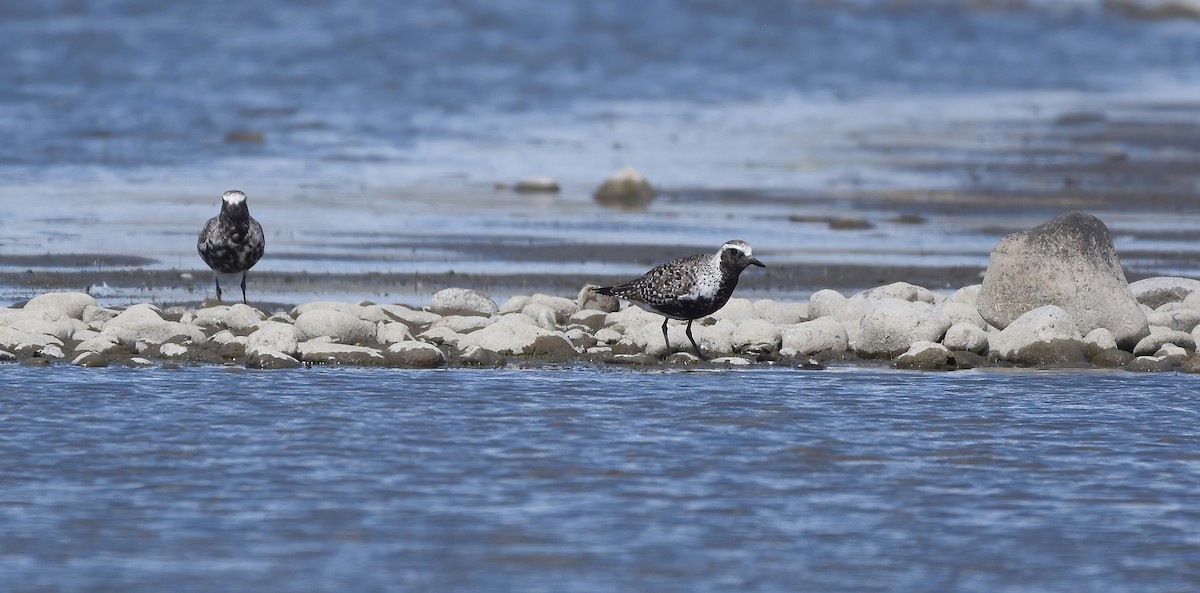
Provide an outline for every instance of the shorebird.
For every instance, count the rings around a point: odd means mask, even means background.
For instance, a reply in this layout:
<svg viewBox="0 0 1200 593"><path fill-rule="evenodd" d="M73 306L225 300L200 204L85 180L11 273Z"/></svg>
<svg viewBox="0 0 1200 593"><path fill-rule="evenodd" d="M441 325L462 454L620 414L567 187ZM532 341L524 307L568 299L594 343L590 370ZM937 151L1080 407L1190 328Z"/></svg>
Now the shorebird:
<svg viewBox="0 0 1200 593"><path fill-rule="evenodd" d="M198 236L197 249L202 259L216 274L216 299L221 302L220 276L241 274L240 286L243 294L243 303L246 303L246 272L258 262L264 252L265 240L261 225L249 214L245 193L233 190L223 193L220 214L208 220Z"/></svg>
<svg viewBox="0 0 1200 593"><path fill-rule="evenodd" d="M732 240L724 243L716 254L698 254L670 261L652 269L640 278L619 285L597 288L596 292L644 304L650 309L664 316L662 330L668 354L671 348L667 332L669 319L687 320L688 324L685 333L700 359L707 359L692 336L692 322L715 312L726 304L736 287L740 274L749 265L766 266L752 255L751 245L741 240Z"/></svg>

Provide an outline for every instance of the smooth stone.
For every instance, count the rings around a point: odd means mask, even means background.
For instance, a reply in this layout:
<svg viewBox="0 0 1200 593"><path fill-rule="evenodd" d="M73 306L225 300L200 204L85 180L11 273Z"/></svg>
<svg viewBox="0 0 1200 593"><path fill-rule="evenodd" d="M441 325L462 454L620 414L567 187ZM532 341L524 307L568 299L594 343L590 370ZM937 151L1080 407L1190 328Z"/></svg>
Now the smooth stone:
<svg viewBox="0 0 1200 593"><path fill-rule="evenodd" d="M27 312L44 311L52 311L63 317L83 320L83 314L88 307L95 307L97 303L96 299L90 295L80 292L51 292L38 295L32 298L24 305L23 310Z"/></svg>
<svg viewBox="0 0 1200 593"><path fill-rule="evenodd" d="M823 352L844 352L849 349L849 344L847 332L843 324L830 316L823 316L811 321L799 323L792 326L783 327L781 333L781 352L786 349L790 349L803 356L811 355Z"/></svg>
<svg viewBox="0 0 1200 593"><path fill-rule="evenodd" d="M18 351L22 345L28 345L39 349L47 345L55 344L56 345L63 346L63 341L56 337L44 334L30 334L10 327L0 326L0 349L11 351Z"/></svg>
<svg viewBox="0 0 1200 593"><path fill-rule="evenodd" d="M973 305L947 299L938 305L937 308L947 314L950 318L953 324L967 323L973 325L981 330L987 330L988 325Z"/></svg>
<svg viewBox="0 0 1200 593"><path fill-rule="evenodd" d="M426 311L413 309L402 305L395 305L381 304L376 306L385 312L395 320L403 323L409 326L410 330L416 333L423 331L436 321L442 317L440 315Z"/></svg>
<svg viewBox="0 0 1200 593"><path fill-rule="evenodd" d="M1103 351L1089 357L1090 362L1099 368L1120 368L1125 366L1131 362L1135 357L1132 353L1117 349L1112 350Z"/></svg>
<svg viewBox="0 0 1200 593"><path fill-rule="evenodd" d="M990 350L1004 360L1022 365L1071 365L1087 361L1085 345L1073 317L1062 308L1052 305L1048 305L1029 311L1012 322L1004 329L992 335L990 340Z"/></svg>
<svg viewBox="0 0 1200 593"><path fill-rule="evenodd" d="M581 309L574 300L556 296L537 293L531 296L531 302L548 308L554 313L554 317L557 324L562 325L567 324L570 318Z"/></svg>
<svg viewBox="0 0 1200 593"><path fill-rule="evenodd" d="M1151 356L1137 356L1125 366L1125 370L1132 372L1162 372L1171 370L1174 368L1169 359Z"/></svg>
<svg viewBox="0 0 1200 593"><path fill-rule="evenodd" d="M382 345L387 345L412 341L414 338L408 326L401 322L392 321L390 322L379 322L377 326L376 341Z"/></svg>
<svg viewBox="0 0 1200 593"><path fill-rule="evenodd" d="M573 325L582 325L594 332L598 331L604 328L607 315L604 311L590 310L582 310L578 311L569 318L568 322Z"/></svg>
<svg viewBox="0 0 1200 593"><path fill-rule="evenodd" d="M753 306L759 318L778 326L791 325L810 320L808 303L783 303L765 299L761 299L753 302Z"/></svg>
<svg viewBox="0 0 1200 593"><path fill-rule="evenodd" d="M189 352L187 348L179 344L171 343L164 343L159 348L159 357L170 360L181 360L186 358Z"/></svg>
<svg viewBox="0 0 1200 593"><path fill-rule="evenodd" d="M75 347L74 351L78 353L89 352L93 352L104 355L117 354L130 354L132 352L129 346L118 341L115 337L108 335L98 335L94 337L80 342Z"/></svg>
<svg viewBox="0 0 1200 593"><path fill-rule="evenodd" d="M322 343L304 342L299 345L299 357L302 362L318 364L327 364L365 366L381 366L387 362L380 350L368 347L333 343Z"/></svg>
<svg viewBox="0 0 1200 593"><path fill-rule="evenodd" d="M1182 302L1190 295L1200 290L1200 280L1180 277L1152 277L1130 283L1129 288L1137 302L1155 309L1169 302Z"/></svg>
<svg viewBox="0 0 1200 593"><path fill-rule="evenodd" d="M966 304L974 307L976 306L979 294L982 288L982 284L975 284L958 289L947 298L946 301Z"/></svg>
<svg viewBox="0 0 1200 593"><path fill-rule="evenodd" d="M246 350L251 352L264 349L276 351L293 358L299 351L299 344L305 337L303 333L292 324L272 321L268 321L261 324L257 330L247 336Z"/></svg>
<svg viewBox="0 0 1200 593"><path fill-rule="evenodd" d="M905 282L895 282L890 284L868 289L852 297L867 301L887 299L892 298L912 302L921 302L931 304L936 304L942 299L934 292L926 288Z"/></svg>
<svg viewBox="0 0 1200 593"><path fill-rule="evenodd" d="M644 208L652 202L655 196L655 191L643 175L632 167L626 166L615 172L596 189L593 195L593 199L603 206L622 209L639 209Z"/></svg>
<svg viewBox="0 0 1200 593"><path fill-rule="evenodd" d="M1101 328L1097 328L1088 333L1083 340L1085 347L1086 354L1089 360L1093 360L1101 353L1119 349L1115 340L1107 329Z"/></svg>
<svg viewBox="0 0 1200 593"><path fill-rule="evenodd" d="M464 338L464 334L460 334L447 327L444 326L440 327L432 327L425 331L418 334L417 338L421 341L437 345L442 345L454 347L458 346Z"/></svg>
<svg viewBox="0 0 1200 593"><path fill-rule="evenodd" d="M1152 325L1150 334L1138 342L1132 351L1135 355L1150 355L1156 352L1166 344L1172 344L1192 350L1196 350L1196 341L1191 333L1179 331Z"/></svg>
<svg viewBox="0 0 1200 593"><path fill-rule="evenodd" d="M296 306L291 311L290 316L294 319L307 312L321 310L330 310L337 311L358 317L360 315L362 307L356 304L338 301L314 301Z"/></svg>
<svg viewBox="0 0 1200 593"><path fill-rule="evenodd" d="M578 353L574 346L566 336L557 334L538 336L534 341L529 355L534 358L551 362L567 362L576 358Z"/></svg>
<svg viewBox="0 0 1200 593"><path fill-rule="evenodd" d="M934 342L921 340L913 343L909 349L895 358L892 365L896 368L914 370L948 370L957 368L957 363L950 349L943 345Z"/></svg>
<svg viewBox="0 0 1200 593"><path fill-rule="evenodd" d="M846 309L846 296L835 290L824 288L816 292L809 296L809 316L815 319L838 316L842 311Z"/></svg>
<svg viewBox="0 0 1200 593"><path fill-rule="evenodd" d="M605 295L594 292L598 285L589 284L582 287L578 295L576 302L579 311L590 310L602 311L608 313L617 312L620 308L620 300L610 295Z"/></svg>
<svg viewBox="0 0 1200 593"><path fill-rule="evenodd" d="M458 357L459 363L465 366L471 366L483 368L499 368L504 366L506 362L504 356L494 351L477 346L469 346L460 352Z"/></svg>
<svg viewBox="0 0 1200 593"><path fill-rule="evenodd" d="M376 328L375 324L362 320L356 315L333 309L315 309L304 312L296 318L295 327L306 340L321 337L328 337L339 343L347 344L373 342L376 337Z"/></svg>
<svg viewBox="0 0 1200 593"><path fill-rule="evenodd" d="M520 180L512 187L518 193L557 193L561 190L559 184L554 178L543 176L538 176Z"/></svg>
<svg viewBox="0 0 1200 593"><path fill-rule="evenodd" d="M472 290L460 288L448 288L435 293L432 298L427 310L443 316L452 315L475 315L489 317L498 313L498 307L495 302L482 293Z"/></svg>
<svg viewBox="0 0 1200 593"><path fill-rule="evenodd" d="M492 324L494 319L490 317L483 317L475 315L448 315L441 318L430 325L430 329L445 327L459 334L465 334L473 332Z"/></svg>
<svg viewBox="0 0 1200 593"><path fill-rule="evenodd" d="M610 328L604 328L595 332L594 336L597 342L609 344L618 342L623 338L623 334Z"/></svg>
<svg viewBox="0 0 1200 593"><path fill-rule="evenodd" d="M103 324L117 316L119 311L93 305L88 305L81 314L81 320L91 326L98 323L101 328Z"/></svg>
<svg viewBox="0 0 1200 593"><path fill-rule="evenodd" d="M501 316L497 321L489 326L464 336L458 343L458 349L463 350L472 346L477 346L504 355L517 355L524 356L532 354L537 338L548 335L554 335L554 332L527 322L528 318L520 314ZM565 337L561 336L563 340L569 344Z"/></svg>
<svg viewBox="0 0 1200 593"><path fill-rule="evenodd" d="M514 295L508 299L503 303L499 305L498 314L503 315L511 313L521 312L524 307L532 302L532 297L529 295Z"/></svg>
<svg viewBox="0 0 1200 593"><path fill-rule="evenodd" d="M233 330L240 330L253 327L267 318L266 313L242 303L231 305L223 305L196 310L193 323L200 325L210 325L227 328Z"/></svg>
<svg viewBox="0 0 1200 593"><path fill-rule="evenodd" d="M93 351L84 351L76 356L72 361L72 365L91 368L99 368L108 366L109 362L106 356L100 353Z"/></svg>
<svg viewBox="0 0 1200 593"><path fill-rule="evenodd" d="M551 308L543 304L531 302L522 309L520 314L529 317L534 324L545 329L552 331L556 330L558 326L555 311Z"/></svg>
<svg viewBox="0 0 1200 593"><path fill-rule="evenodd" d="M760 319L749 319L739 324L731 335L730 340L734 352L740 354L756 357L772 357L777 355L782 346L782 333L780 327L770 322Z"/></svg>
<svg viewBox="0 0 1200 593"><path fill-rule="evenodd" d="M61 345L53 344L47 344L40 349L37 355L44 358L56 359L62 359L67 357Z"/></svg>
<svg viewBox="0 0 1200 593"><path fill-rule="evenodd" d="M651 354L641 353L631 353L627 354L617 353L615 352L606 362L613 364L637 366L649 366L656 365L659 359Z"/></svg>
<svg viewBox="0 0 1200 593"><path fill-rule="evenodd" d="M1177 331L1190 332L1200 324L1200 311L1183 308L1166 311L1161 311L1161 309L1147 315L1147 321L1152 326L1158 326L1167 327Z"/></svg>
<svg viewBox="0 0 1200 593"><path fill-rule="evenodd" d="M410 340L393 343L388 346L383 353L390 365L411 368L436 368L446 365L446 357L440 348L428 343Z"/></svg>
<svg viewBox="0 0 1200 593"><path fill-rule="evenodd" d="M28 334L52 336L60 340L71 340L76 333L88 330L88 326L80 320L68 317L60 316L52 320L39 318L34 315L15 320L8 324L10 328L24 332Z"/></svg>
<svg viewBox="0 0 1200 593"><path fill-rule="evenodd" d="M590 333L582 329L573 328L566 331L566 336L570 343L578 349L582 349L586 350L591 348L597 344L596 338Z"/></svg>
<svg viewBox="0 0 1200 593"><path fill-rule="evenodd" d="M1095 216L1073 210L1035 228L1006 236L993 248L977 303L978 312L991 325L1003 329L1028 312L1047 305L1058 306L1070 314L1078 331L1087 332L1099 327L1108 329L1122 348L1130 348L1149 333L1146 318L1130 290L1108 228Z"/></svg>
<svg viewBox="0 0 1200 593"><path fill-rule="evenodd" d="M987 332L972 323L960 323L953 324L947 331L941 343L950 351L964 351L976 353L983 353L987 351L989 342Z"/></svg>
<svg viewBox="0 0 1200 593"><path fill-rule="evenodd" d="M926 301L912 301L886 297L872 302L859 322L859 332L856 340L851 336L851 348L860 356L872 358L891 358L906 351L917 341L939 342L952 324L950 317Z"/></svg>
<svg viewBox="0 0 1200 593"><path fill-rule="evenodd" d="M712 314L710 317L715 320L726 320L738 323L752 319L759 319L759 314L752 301L747 299L734 297L730 299L722 308Z"/></svg>
<svg viewBox="0 0 1200 593"><path fill-rule="evenodd" d="M754 362L743 357L731 356L724 356L710 359L708 363L715 365L723 365L731 367L743 367L752 365Z"/></svg>
<svg viewBox="0 0 1200 593"><path fill-rule="evenodd" d="M285 369L303 367L303 362L288 354L272 348L268 346L260 346L248 352L245 365L249 368L266 369Z"/></svg>

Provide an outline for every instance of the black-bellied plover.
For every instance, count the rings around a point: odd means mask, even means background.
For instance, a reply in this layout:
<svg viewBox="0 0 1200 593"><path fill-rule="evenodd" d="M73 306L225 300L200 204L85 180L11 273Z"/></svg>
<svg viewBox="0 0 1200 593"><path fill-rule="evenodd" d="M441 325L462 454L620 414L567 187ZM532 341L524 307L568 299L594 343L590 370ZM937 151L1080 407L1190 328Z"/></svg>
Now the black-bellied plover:
<svg viewBox="0 0 1200 593"><path fill-rule="evenodd" d="M716 254L699 254L674 260L653 268L640 278L620 285L599 288L595 292L619 297L643 304L664 316L662 330L669 355L671 346L667 334L669 319L688 320L686 334L699 357L706 359L692 335L692 322L715 312L726 304L736 287L741 272L750 265L765 267L763 263L752 255L751 247L746 241L733 240L725 242Z"/></svg>
<svg viewBox="0 0 1200 593"><path fill-rule="evenodd" d="M216 300L221 301L220 275L241 274L240 286L243 294L243 303L246 303L246 272L258 262L264 252L265 242L262 226L249 214L245 193L233 189L223 194L220 214L208 220L198 236L197 249L202 259L216 274Z"/></svg>

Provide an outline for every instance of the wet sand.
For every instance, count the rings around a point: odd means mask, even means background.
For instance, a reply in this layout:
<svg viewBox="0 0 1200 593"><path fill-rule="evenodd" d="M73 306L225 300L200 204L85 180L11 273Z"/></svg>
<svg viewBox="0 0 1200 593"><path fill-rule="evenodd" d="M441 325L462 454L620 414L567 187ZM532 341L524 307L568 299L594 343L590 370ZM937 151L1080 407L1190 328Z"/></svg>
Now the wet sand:
<svg viewBox="0 0 1200 593"><path fill-rule="evenodd" d="M798 300L823 287L847 292L901 280L935 289L952 289L979 282L991 247L1003 235L1039 224L1066 209L1083 209L1099 216L1112 230L1130 281L1156 275L1200 275L1200 214L1194 206L1200 184L1200 103L1173 101L1129 102L1108 98L1082 110L1035 108L1017 116L971 119L930 117L915 123L865 126L828 142L808 161L797 163L784 154L769 163L745 161L738 166L848 169L855 173L816 186L728 188L660 186L657 202L641 214L603 210L590 200L590 187L568 176L561 195L524 195L490 185L450 181L401 189L340 187L328 214L328 186L299 186L251 195L252 210L268 228L268 254L248 279L251 302L290 305L313 299L369 300L423 304L430 294L449 285L476 289L500 299L516 294L545 293L573 297L584 284L606 284L630 278L665 260L712 249L727 238L749 239L768 267L743 276L739 296ZM148 301L166 304L193 304L211 296L211 275L192 252L194 229L215 212L216 200L188 187L166 196L137 186L111 191L122 196L113 209L86 211L91 198L60 187L43 190L60 208L0 227L0 301L15 302L46 290L85 290L108 304Z"/></svg>

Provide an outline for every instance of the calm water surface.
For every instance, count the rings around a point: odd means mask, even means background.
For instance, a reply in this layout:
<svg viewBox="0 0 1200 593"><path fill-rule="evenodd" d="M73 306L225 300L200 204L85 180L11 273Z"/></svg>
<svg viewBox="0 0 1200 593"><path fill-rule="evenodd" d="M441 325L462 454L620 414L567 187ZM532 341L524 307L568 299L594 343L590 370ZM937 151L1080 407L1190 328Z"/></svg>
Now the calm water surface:
<svg viewBox="0 0 1200 593"><path fill-rule="evenodd" d="M208 368L133 370L35 369L0 367L0 589L7 591L980 591L1193 591L1200 587L1200 407L1196 378L1172 374L980 372L917 374L872 370L635 373L591 370L405 372L328 369L270 373Z"/></svg>

